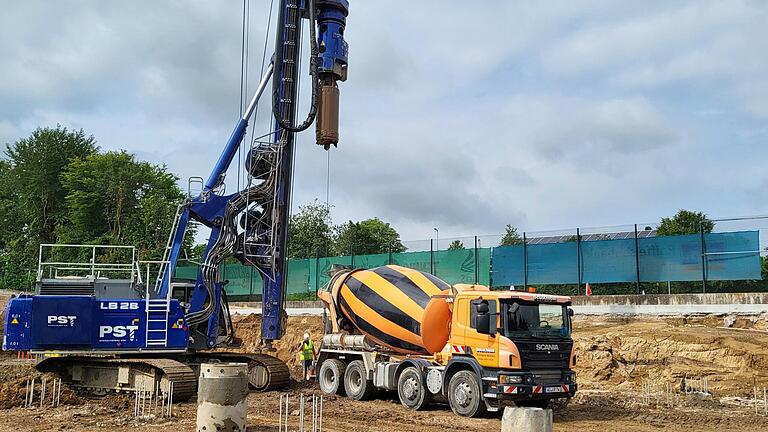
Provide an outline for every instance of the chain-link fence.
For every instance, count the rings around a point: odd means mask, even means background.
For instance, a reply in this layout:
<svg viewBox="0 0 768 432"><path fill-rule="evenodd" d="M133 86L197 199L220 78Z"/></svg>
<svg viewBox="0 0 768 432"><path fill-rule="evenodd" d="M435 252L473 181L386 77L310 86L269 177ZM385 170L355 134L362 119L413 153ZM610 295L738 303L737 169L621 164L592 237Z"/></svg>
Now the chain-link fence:
<svg viewBox="0 0 768 432"><path fill-rule="evenodd" d="M646 294L757 291L768 291L768 264L765 240L768 227L768 217L715 219L714 230L704 229L694 234L660 236L657 223L533 232L521 232L517 235L493 235L441 238L437 235L432 239L403 241L406 252L388 251L384 253L289 260L287 286L288 300L315 299L317 290L328 282L328 272L334 263L360 268L372 268L388 264L395 264L431 273L451 284L464 283L488 285L500 289L518 289L569 295L584 295L588 286L593 294ZM226 290L232 300L255 300L260 298L263 281L257 269L236 264L225 264L222 270L222 278L227 281ZM179 266L176 277L195 278L196 267Z"/></svg>

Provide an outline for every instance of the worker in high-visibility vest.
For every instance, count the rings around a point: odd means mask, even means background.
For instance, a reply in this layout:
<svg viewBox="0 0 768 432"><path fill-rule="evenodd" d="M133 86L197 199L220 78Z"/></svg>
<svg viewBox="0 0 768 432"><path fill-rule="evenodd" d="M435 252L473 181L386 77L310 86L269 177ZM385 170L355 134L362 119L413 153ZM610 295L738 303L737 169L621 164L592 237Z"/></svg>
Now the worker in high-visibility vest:
<svg viewBox="0 0 768 432"><path fill-rule="evenodd" d="M313 365L314 359L317 353L314 344L310 338L309 333L305 333L303 339L302 343L300 344L299 351L300 349L299 356L301 361L303 365L304 377L305 381L310 379L310 371Z"/></svg>

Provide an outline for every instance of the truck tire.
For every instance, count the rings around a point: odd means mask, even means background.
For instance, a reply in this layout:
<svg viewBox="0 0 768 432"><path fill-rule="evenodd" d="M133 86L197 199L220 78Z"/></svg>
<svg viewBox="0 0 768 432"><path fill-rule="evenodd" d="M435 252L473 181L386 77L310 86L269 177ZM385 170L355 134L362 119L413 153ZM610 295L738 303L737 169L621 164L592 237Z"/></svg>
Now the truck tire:
<svg viewBox="0 0 768 432"><path fill-rule="evenodd" d="M344 363L336 359L327 359L321 364L317 378L320 387L323 392L327 394L333 394L344 395L344 387L342 383L345 367Z"/></svg>
<svg viewBox="0 0 768 432"><path fill-rule="evenodd" d="M463 370L458 372L450 379L448 391L448 399L450 407L455 414L466 417L478 417L485 413L486 409L479 383L478 378L474 372L467 370Z"/></svg>
<svg viewBox="0 0 768 432"><path fill-rule="evenodd" d="M407 408L413 410L422 410L428 405L429 401L428 391L423 382L421 374L415 367L411 366L403 370L398 379L397 387L399 399L402 405Z"/></svg>
<svg viewBox="0 0 768 432"><path fill-rule="evenodd" d="M370 399L375 389L373 382L366 379L367 373L364 362L361 360L356 360L349 363L344 374L344 388L347 395L350 399L361 401Z"/></svg>

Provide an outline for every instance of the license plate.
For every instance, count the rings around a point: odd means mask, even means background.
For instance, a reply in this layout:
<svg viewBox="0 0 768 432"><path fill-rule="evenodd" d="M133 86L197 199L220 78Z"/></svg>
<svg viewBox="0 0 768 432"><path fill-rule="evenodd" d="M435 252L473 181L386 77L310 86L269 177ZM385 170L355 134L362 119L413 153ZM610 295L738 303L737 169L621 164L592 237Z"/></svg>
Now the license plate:
<svg viewBox="0 0 768 432"><path fill-rule="evenodd" d="M545 387L544 392L547 393L559 393L563 392L562 388L560 387Z"/></svg>

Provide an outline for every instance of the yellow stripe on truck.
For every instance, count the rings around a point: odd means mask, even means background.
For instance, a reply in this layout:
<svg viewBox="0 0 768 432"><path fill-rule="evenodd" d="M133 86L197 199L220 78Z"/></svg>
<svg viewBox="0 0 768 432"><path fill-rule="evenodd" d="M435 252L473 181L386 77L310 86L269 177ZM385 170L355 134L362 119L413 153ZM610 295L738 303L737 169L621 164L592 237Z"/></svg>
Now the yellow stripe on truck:
<svg viewBox="0 0 768 432"><path fill-rule="evenodd" d="M418 322L420 322L422 318L424 310L412 299L388 281L379 275L373 272L357 272L351 276L364 284L398 309L404 312L409 316Z"/></svg>
<svg viewBox="0 0 768 432"><path fill-rule="evenodd" d="M410 279L419 288L426 293L429 297L440 294L443 291L419 271L399 266L388 266L392 269L397 271Z"/></svg>
<svg viewBox="0 0 768 432"><path fill-rule="evenodd" d="M404 329L398 325L384 318L356 297L346 285L343 285L340 292L341 296L350 307L355 315L362 317L367 322L382 332L396 338L418 346L422 346L422 342L421 337Z"/></svg>

